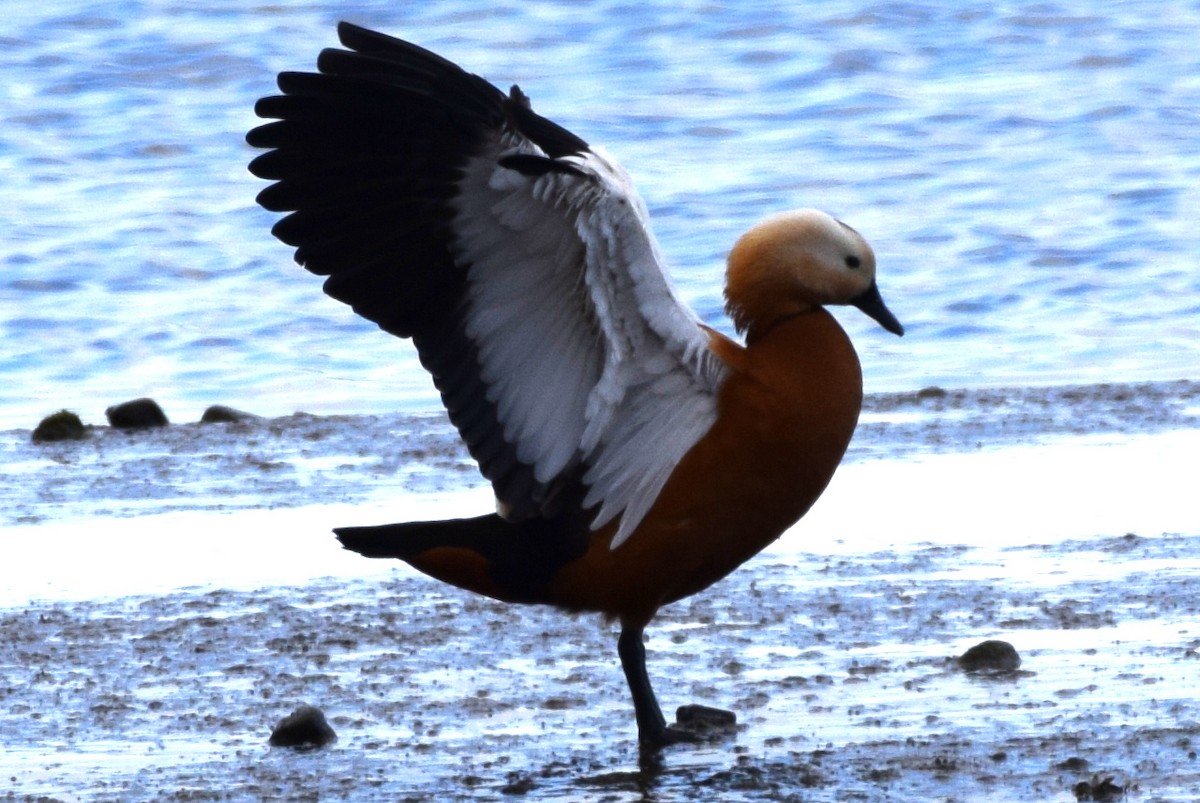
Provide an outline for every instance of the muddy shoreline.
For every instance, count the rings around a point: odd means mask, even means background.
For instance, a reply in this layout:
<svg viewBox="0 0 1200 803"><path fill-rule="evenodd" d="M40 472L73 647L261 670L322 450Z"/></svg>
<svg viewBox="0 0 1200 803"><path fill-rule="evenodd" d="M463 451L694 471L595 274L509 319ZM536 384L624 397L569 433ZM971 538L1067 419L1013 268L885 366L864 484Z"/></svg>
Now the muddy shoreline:
<svg viewBox="0 0 1200 803"><path fill-rule="evenodd" d="M1180 800L1200 796L1200 705L1193 694L1200 640L1200 535L1131 535L998 549L934 546L838 557L804 554L786 562L766 555L707 592L664 610L649 630L649 666L666 708L694 701L736 709L740 730L726 742L669 750L656 760L640 756L613 647L616 633L593 617L491 603L400 570L384 582L322 581L307 586L239 592L216 589L83 602L47 602L0 613L0 727L4 735L3 771L9 800L507 800L517 793L527 799L686 800L700 794L720 800L1075 800L1080 783L1125 789L1131 800ZM323 708L340 738L330 748L303 754L265 744L273 724L303 701ZM983 638L1007 639L1024 658L1019 672L993 678L963 674L953 657ZM1002 562L1033 553L1045 572L1009 578ZM1074 562L1102 565L1107 581L1062 570Z"/></svg>
<svg viewBox="0 0 1200 803"><path fill-rule="evenodd" d="M217 426L181 425L134 434L99 429L79 443L31 444L28 431L0 432L0 482L6 556L0 578L0 801L367 800L847 800L1200 800L1200 704L1194 691L1200 659L1200 530L1190 472L1199 435L1200 383L1177 382L967 391L926 390L868 397L855 443L827 493L796 530L717 586L663 610L648 630L649 669L665 711L694 702L737 711L739 729L727 740L640 756L612 628L596 618L478 599L386 562L366 561L336 548L330 526L478 513L491 503L486 490L443 416L293 416ZM304 702L322 708L340 738L324 749L303 754L266 744L274 724ZM954 658L986 638L1008 640L1024 659L1018 672L996 677L967 676Z"/></svg>

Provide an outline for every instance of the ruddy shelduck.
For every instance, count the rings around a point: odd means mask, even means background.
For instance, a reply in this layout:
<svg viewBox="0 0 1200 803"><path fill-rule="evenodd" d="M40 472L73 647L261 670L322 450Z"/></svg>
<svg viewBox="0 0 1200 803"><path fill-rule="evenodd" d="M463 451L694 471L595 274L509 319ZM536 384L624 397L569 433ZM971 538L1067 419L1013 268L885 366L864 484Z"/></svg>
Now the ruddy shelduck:
<svg viewBox="0 0 1200 803"><path fill-rule="evenodd" d="M255 111L270 121L248 133L249 144L269 150L250 163L253 174L274 181L257 198L268 211L290 212L272 229L305 268L326 278L324 291L396 336L412 338L453 422L497 497L497 512L472 518L337 529L342 545L369 557L397 558L438 579L505 602L538 603L619 619L618 654L632 694L640 742L650 748L694 737L665 721L646 672L642 631L661 606L701 591L759 552L805 514L830 481L856 426L863 393L856 351L825 305L853 304L897 336L904 330L879 297L872 249L856 231L825 213L809 210L783 213L755 226L734 245L727 262L726 308L745 345L703 324L679 299L668 280L644 204L625 171L602 150L532 111L528 98L515 85L508 94L443 58L409 43L345 23L338 30L344 47L320 53L317 73L283 72L277 80L283 95L261 99Z"/></svg>

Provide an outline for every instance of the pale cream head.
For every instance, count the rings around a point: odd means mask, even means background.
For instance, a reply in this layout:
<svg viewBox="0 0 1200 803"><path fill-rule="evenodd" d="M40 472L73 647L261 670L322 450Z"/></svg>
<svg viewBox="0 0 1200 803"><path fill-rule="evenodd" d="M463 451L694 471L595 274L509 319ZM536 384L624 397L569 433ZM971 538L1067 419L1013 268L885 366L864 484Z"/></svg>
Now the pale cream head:
<svg viewBox="0 0 1200 803"><path fill-rule="evenodd" d="M875 282L875 256L870 246L858 232L827 214L818 210L804 209L775 215L756 225L738 240L727 259L726 308L736 327L751 339L768 329L781 319L828 304L855 304L890 331L900 335L903 330L879 297Z"/></svg>

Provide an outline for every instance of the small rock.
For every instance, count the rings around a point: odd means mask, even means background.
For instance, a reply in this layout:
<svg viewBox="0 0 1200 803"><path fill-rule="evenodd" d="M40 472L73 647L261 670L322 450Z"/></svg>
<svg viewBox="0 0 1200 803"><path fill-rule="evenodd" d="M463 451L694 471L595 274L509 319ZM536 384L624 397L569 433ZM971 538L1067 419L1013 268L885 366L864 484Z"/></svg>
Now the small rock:
<svg viewBox="0 0 1200 803"><path fill-rule="evenodd" d="M963 670L967 672L1013 672L1021 666L1021 658L1013 646L1008 642L997 640L987 640L968 649L958 660Z"/></svg>
<svg viewBox="0 0 1200 803"><path fill-rule="evenodd" d="M259 416L223 405L210 405L203 413L200 420L201 423L236 423L257 420Z"/></svg>
<svg viewBox="0 0 1200 803"><path fill-rule="evenodd" d="M277 724L270 735L269 742L270 746L287 747L303 750L320 748L336 740L337 736L320 709L309 705L301 705Z"/></svg>
<svg viewBox="0 0 1200 803"><path fill-rule="evenodd" d="M517 774L510 777L508 783L500 788L501 795L523 796L535 790L537 785L532 776L525 774Z"/></svg>
<svg viewBox="0 0 1200 803"><path fill-rule="evenodd" d="M1114 782L1114 777L1110 776L1102 778L1098 775L1094 775L1091 781L1081 781L1072 788L1077 800L1082 801L1114 801L1125 797L1130 785L1119 785Z"/></svg>
<svg viewBox="0 0 1200 803"><path fill-rule="evenodd" d="M736 727L736 714L732 711L696 704L680 705L676 711L676 725L702 739L708 739L719 738L734 731Z"/></svg>
<svg viewBox="0 0 1200 803"><path fill-rule="evenodd" d="M152 398L139 398L109 407L106 411L106 416L110 425L115 428L122 429L134 429L167 426L169 422L161 408Z"/></svg>
<svg viewBox="0 0 1200 803"><path fill-rule="evenodd" d="M87 433L78 415L65 409L45 417L34 430L30 439L35 443L69 440L79 440L85 438Z"/></svg>
<svg viewBox="0 0 1200 803"><path fill-rule="evenodd" d="M946 397L949 393L944 389L937 386L928 386L917 391L917 398L922 399L938 399Z"/></svg>

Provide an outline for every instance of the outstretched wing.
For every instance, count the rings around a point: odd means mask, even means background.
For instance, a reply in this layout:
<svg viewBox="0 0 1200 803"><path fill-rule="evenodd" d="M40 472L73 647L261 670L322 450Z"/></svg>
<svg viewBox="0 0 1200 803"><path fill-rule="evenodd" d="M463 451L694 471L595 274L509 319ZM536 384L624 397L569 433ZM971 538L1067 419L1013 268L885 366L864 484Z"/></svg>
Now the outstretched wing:
<svg viewBox="0 0 1200 803"><path fill-rule="evenodd" d="M270 150L250 163L254 175L275 181L257 199L267 209L289 213L272 229L310 272L327 276L325 291L395 335L412 338L454 422L510 519L557 515L567 501L594 510L594 529L620 517L616 546L633 532L681 457L713 424L724 367L708 348L708 336L669 286L644 208L626 173L600 150L534 112L517 86L507 96L482 79L415 45L344 23L338 33L347 50L327 49L318 58L319 73L283 73L278 78L282 96L263 98L255 110L272 121L249 132L249 144Z"/></svg>

